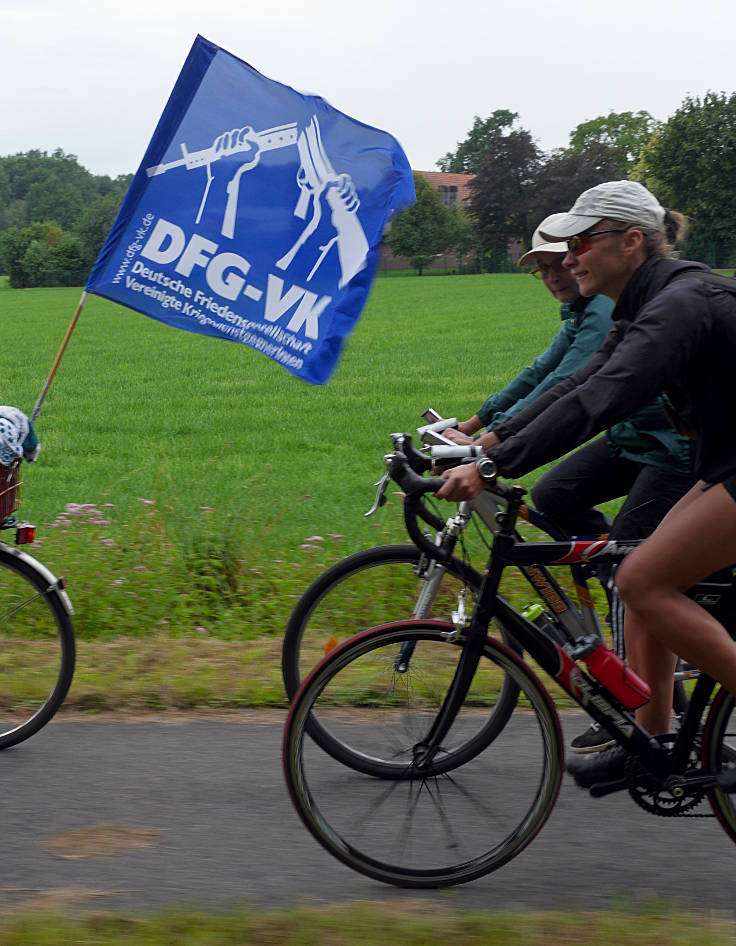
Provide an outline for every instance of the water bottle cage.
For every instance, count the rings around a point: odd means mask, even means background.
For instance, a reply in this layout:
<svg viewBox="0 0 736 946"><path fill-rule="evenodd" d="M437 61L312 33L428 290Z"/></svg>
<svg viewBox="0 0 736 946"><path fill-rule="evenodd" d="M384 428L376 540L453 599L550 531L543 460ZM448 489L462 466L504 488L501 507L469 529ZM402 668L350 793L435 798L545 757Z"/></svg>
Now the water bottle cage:
<svg viewBox="0 0 736 946"><path fill-rule="evenodd" d="M575 645L567 650L569 656L576 661L583 660L592 653L600 646L601 642L600 638L594 634L590 634L576 639Z"/></svg>

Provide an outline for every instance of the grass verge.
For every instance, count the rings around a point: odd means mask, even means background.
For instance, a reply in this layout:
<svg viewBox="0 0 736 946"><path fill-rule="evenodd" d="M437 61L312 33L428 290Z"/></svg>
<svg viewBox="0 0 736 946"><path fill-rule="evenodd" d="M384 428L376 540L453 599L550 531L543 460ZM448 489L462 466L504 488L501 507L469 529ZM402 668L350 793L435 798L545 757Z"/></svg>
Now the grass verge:
<svg viewBox="0 0 736 946"><path fill-rule="evenodd" d="M468 946L614 946L651 946L655 943L682 946L732 946L736 932L732 916L694 914L655 904L639 909L594 913L540 912L509 910L488 912L448 910L429 900L391 905L363 903L332 907L263 911L240 909L218 915L172 910L146 917L98 913L82 917L44 911L7 913L0 923L0 946L31 946L73 943L77 946L192 946L354 946L443 946L452 941Z"/></svg>

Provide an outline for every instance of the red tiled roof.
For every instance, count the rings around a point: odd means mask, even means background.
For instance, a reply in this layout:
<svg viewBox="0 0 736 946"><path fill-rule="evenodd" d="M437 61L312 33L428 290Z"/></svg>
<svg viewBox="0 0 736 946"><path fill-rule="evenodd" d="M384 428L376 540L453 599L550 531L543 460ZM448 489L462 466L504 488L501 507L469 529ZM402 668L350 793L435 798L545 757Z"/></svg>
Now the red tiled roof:
<svg viewBox="0 0 736 946"><path fill-rule="evenodd" d="M438 188L442 185L447 186L456 186L458 189L458 200L461 202L469 199L470 193L468 186L469 182L473 179L474 175L458 173L454 173L435 171L415 171L428 181L433 187Z"/></svg>

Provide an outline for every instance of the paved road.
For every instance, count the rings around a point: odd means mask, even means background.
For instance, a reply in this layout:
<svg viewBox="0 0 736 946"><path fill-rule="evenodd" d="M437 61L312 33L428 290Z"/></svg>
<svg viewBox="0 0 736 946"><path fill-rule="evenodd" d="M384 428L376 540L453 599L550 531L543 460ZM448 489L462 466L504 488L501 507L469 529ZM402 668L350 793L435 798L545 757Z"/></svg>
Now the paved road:
<svg viewBox="0 0 736 946"><path fill-rule="evenodd" d="M210 907L246 900L260 906L359 899L395 901L417 894L387 887L353 873L326 854L305 831L287 799L280 768L281 714L266 713L232 720L214 718L128 721L95 719L56 721L23 746L0 755L4 804L0 880L0 908L11 903L52 901L110 908L148 908L175 903ZM428 895L454 906L493 907L509 906L603 908L655 896L700 909L732 909L736 900L736 849L713 819L660 819L647 815L621 794L595 802L566 779L554 814L532 845L499 872L465 886ZM582 719L566 717L568 732L578 732Z"/></svg>

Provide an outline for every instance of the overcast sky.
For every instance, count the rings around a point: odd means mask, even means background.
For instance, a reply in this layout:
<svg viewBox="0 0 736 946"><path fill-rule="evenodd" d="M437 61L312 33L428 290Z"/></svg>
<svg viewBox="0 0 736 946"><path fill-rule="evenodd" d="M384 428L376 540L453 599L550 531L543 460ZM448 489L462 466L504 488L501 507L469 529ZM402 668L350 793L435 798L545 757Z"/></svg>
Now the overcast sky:
<svg viewBox="0 0 736 946"><path fill-rule="evenodd" d="M565 2L466 0L456 3L433 0L372 0L363 4L333 0L239 0L0 0L0 156L33 149L72 152L92 173L113 175L135 171L197 32L267 75L302 91L318 93L347 114L391 132L400 140L414 169L433 170L438 159L465 137L476 115L485 118L498 107L516 111L543 151L567 145L569 133L578 123L611 111L647 110L657 119L667 119L688 94L701 96L708 90L735 91L736 4L729 0L634 0Z"/></svg>

